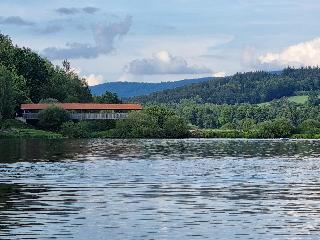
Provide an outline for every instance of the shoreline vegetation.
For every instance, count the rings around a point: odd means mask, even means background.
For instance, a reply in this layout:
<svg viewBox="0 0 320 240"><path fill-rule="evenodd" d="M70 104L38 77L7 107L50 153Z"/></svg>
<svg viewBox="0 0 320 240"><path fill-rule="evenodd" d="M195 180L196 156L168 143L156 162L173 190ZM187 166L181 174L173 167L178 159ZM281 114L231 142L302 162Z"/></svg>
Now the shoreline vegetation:
<svg viewBox="0 0 320 240"><path fill-rule="evenodd" d="M308 67L296 69L289 67L276 73L272 73L260 71L256 72L238 73L232 76L205 81L130 99L134 102L143 103L143 110L130 112L128 118L123 120L106 120L72 121L69 117L69 112L58 107L56 103L122 103L124 99L119 99L115 93L107 92L100 96L93 96L86 81L73 71L69 62L64 60L61 67L55 66L47 59L42 57L28 48L21 48L13 44L10 38L0 33L0 138L32 138L49 139L72 138L178 138L314 138L320 139L320 67ZM15 120L16 115L21 115L20 107L22 103L47 103L53 105L49 108L39 112L39 121L30 121L26 124Z"/></svg>
<svg viewBox="0 0 320 240"><path fill-rule="evenodd" d="M30 128L11 128L7 129L0 129L0 139L65 139L86 139L90 138L95 139L95 138L106 139L190 139L194 138L203 139L320 139L320 134L302 133L293 134L289 136L283 137L260 137L255 134L251 132L247 132L236 130L207 129L190 130L187 136L178 138L156 137L130 137L126 138L112 135L109 131L96 132L92 132L86 136L81 136L74 137L70 136L66 136L61 133L46 131L38 129Z"/></svg>
<svg viewBox="0 0 320 240"><path fill-rule="evenodd" d="M295 127L288 119L282 118L255 123L253 119L244 119L236 123L227 123L220 128L212 129L200 128L186 123L184 119L175 114L174 111L161 107L150 107L138 112L132 112L127 119L118 121L110 120L72 121L68 120L66 110L60 109L53 105L50 109L43 110L42 115L47 120L44 125L41 125L41 118L37 125L32 125L24 123L18 120L0 120L0 139L60 139L64 138L73 139L87 138L124 139L137 139L141 138L150 139L175 139L194 138L243 139L320 139L320 122L312 119L305 120ZM63 117L63 121L58 121L57 116Z"/></svg>
<svg viewBox="0 0 320 240"><path fill-rule="evenodd" d="M62 134L39 129L37 129L33 126L22 122L18 120L14 120L12 119L10 120L4 120L0 121L0 139L59 139L64 138Z"/></svg>

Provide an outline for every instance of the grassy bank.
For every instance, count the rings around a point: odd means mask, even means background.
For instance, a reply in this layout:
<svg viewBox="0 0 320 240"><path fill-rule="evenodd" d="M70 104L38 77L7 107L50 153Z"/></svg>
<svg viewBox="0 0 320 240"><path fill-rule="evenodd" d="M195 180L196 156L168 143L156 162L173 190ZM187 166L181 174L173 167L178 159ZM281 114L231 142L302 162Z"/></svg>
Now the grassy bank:
<svg viewBox="0 0 320 240"><path fill-rule="evenodd" d="M0 121L0 139L13 139L17 138L32 139L56 139L63 138L62 134L42 130L36 129L32 126L16 120L2 120L4 121Z"/></svg>
<svg viewBox="0 0 320 240"><path fill-rule="evenodd" d="M10 139L14 138L35 139L86 138L122 138L126 139L135 138L223 138L241 138L264 139L271 138L314 139L320 139L320 122L311 119L303 122L297 126L293 126L287 119L277 119L256 124L248 120L240 122L237 124L227 124L219 129L208 129L198 128L192 125L188 126L184 125L179 119L172 118L164 124L162 128L158 126L156 121L146 115L140 116L141 114L135 113L130 119L124 120L116 123L103 121L85 121L75 122L69 121L63 124L62 127L54 132L42 130L34 126L15 120L10 120L0 121L0 139Z"/></svg>
<svg viewBox="0 0 320 240"><path fill-rule="evenodd" d="M17 129L11 128L13 129L0 129L0 139L57 139L66 138L62 134L35 129L29 128L21 129ZM239 130L232 130L210 129L200 129L196 130L191 130L190 134L187 138L239 138L253 139L260 138L274 138L272 137L260 137L257 133L253 132L247 132ZM104 138L106 139L111 138L115 138L114 134L110 131L102 131L100 132L92 132L92 134L86 136L85 138ZM320 134L293 134L287 138L296 139L320 139ZM280 137L273 137L276 138L282 138Z"/></svg>

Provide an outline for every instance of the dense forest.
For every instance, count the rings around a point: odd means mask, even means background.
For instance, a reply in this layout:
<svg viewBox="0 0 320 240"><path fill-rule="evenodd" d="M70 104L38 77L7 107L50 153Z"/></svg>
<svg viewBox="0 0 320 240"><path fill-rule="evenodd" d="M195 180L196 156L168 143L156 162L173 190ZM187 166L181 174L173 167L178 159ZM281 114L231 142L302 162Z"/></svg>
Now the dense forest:
<svg viewBox="0 0 320 240"><path fill-rule="evenodd" d="M9 37L0 33L0 118L11 118L20 104L24 102L32 102L36 103L43 99L52 98L56 99L60 102L88 102L92 101L92 96L86 81L74 73L70 68L70 64L65 60L62 68L54 65L46 59L41 57L36 53L27 48L21 48L14 45Z"/></svg>
<svg viewBox="0 0 320 240"><path fill-rule="evenodd" d="M306 104L297 104L283 99L278 101L274 101L269 104L260 105L252 104L227 105L205 104L199 104L194 101L186 100L179 104L168 106L171 108L190 123L200 128L220 128L227 124L231 126L230 124L239 125L241 121L250 119L255 123L259 123L280 118L288 119L292 124L296 126L308 119L312 119L320 121L320 105L317 103L313 105L310 101Z"/></svg>
<svg viewBox="0 0 320 240"><path fill-rule="evenodd" d="M230 77L218 78L205 82L193 84L170 90L167 90L140 97L134 98L132 100L143 103L178 103L184 99L191 99L201 103L230 104L250 103L252 104L266 102L286 96L292 96L299 92L305 91L307 92L320 90L320 68L314 67L296 69L288 67L279 73L270 73L261 71L244 73L238 73Z"/></svg>

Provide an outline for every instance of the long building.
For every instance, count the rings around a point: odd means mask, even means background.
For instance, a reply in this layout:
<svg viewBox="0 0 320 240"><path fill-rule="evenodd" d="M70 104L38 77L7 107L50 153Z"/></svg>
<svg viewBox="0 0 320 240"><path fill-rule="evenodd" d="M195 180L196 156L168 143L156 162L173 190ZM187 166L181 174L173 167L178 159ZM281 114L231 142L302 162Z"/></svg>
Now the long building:
<svg viewBox="0 0 320 240"><path fill-rule="evenodd" d="M44 104L40 103L38 104L22 104L21 107L22 113L22 117L26 120L37 120L39 116L39 112L52 106L56 106L66 110L69 112L70 119L77 120L111 120L111 119L115 120L124 119L128 117L128 112L142 110L142 106L138 104L110 104L88 103L64 103Z"/></svg>

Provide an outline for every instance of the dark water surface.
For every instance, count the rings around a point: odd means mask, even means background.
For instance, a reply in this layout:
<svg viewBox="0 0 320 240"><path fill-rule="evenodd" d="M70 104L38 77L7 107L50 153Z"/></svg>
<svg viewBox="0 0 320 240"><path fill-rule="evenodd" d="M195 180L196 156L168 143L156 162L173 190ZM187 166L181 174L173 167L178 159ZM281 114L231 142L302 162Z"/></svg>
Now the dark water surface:
<svg viewBox="0 0 320 240"><path fill-rule="evenodd" d="M100 239L254 239L319 239L320 233L320 141L250 140L56 140L52 141L34 140L0 140L0 239L75 239L79 240Z"/></svg>

